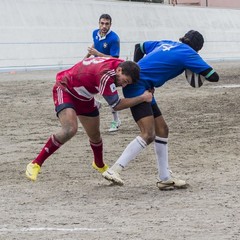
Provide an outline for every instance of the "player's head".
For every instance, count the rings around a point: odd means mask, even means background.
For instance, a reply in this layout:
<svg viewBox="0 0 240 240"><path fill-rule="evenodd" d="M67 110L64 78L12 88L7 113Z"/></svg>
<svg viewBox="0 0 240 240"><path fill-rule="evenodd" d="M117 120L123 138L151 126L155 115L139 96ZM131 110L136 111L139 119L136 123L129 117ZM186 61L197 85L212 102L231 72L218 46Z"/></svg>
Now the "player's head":
<svg viewBox="0 0 240 240"><path fill-rule="evenodd" d="M193 48L194 50L198 52L198 51L202 49L204 43L204 39L202 35L202 34L197 31L193 30L191 30L187 32L184 36L179 39L181 42L186 44Z"/></svg>
<svg viewBox="0 0 240 240"><path fill-rule="evenodd" d="M111 16L108 14L102 14L99 19L99 29L101 34L106 34L109 30L111 26L112 20Z"/></svg>
<svg viewBox="0 0 240 240"><path fill-rule="evenodd" d="M100 23L101 19L104 19L109 20L110 24L112 23L112 19L110 15L108 14L103 14L99 17L99 21Z"/></svg>
<svg viewBox="0 0 240 240"><path fill-rule="evenodd" d="M129 84L135 83L139 80L140 70L139 66L134 62L130 61L126 61L119 64L117 69L116 70L116 83L115 81L116 86L120 86L124 87Z"/></svg>

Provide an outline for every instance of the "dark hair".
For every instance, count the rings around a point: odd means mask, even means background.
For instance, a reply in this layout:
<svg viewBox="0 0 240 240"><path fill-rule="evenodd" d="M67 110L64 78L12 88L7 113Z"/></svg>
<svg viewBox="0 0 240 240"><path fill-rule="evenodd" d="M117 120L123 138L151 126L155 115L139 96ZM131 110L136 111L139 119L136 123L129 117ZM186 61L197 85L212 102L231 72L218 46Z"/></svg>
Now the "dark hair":
<svg viewBox="0 0 240 240"><path fill-rule="evenodd" d="M122 73L127 76L130 76L132 79L133 83L135 83L139 80L140 70L139 66L134 62L130 61L126 61L121 63L120 62L119 67L123 68L122 69Z"/></svg>
<svg viewBox="0 0 240 240"><path fill-rule="evenodd" d="M112 19L110 15L108 14L102 14L99 19L99 23L101 19L105 19L110 20L110 25L112 23Z"/></svg>
<svg viewBox="0 0 240 240"><path fill-rule="evenodd" d="M194 50L198 52L198 51L202 49L204 43L204 39L202 35L202 34L197 31L193 30L191 30L187 32L183 37L179 39L181 42L186 44L193 48Z"/></svg>

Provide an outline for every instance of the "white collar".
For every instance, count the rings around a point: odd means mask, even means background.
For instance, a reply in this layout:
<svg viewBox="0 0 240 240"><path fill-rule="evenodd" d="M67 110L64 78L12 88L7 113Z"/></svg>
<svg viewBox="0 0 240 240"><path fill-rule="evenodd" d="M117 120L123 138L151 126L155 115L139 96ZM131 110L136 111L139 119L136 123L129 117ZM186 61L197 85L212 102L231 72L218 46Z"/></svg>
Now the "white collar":
<svg viewBox="0 0 240 240"><path fill-rule="evenodd" d="M100 32L99 30L98 33L99 34L97 34L99 38L99 40L101 40L105 39L107 35L111 32L111 29L108 29L110 30L106 33L107 34L101 37Z"/></svg>

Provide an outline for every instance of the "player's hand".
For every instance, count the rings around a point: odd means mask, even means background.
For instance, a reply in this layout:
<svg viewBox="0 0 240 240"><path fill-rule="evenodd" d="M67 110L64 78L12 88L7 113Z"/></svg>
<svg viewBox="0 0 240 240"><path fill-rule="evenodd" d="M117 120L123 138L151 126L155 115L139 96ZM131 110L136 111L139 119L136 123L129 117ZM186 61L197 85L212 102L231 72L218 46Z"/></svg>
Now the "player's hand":
<svg viewBox="0 0 240 240"><path fill-rule="evenodd" d="M151 102L153 97L152 93L148 90L146 90L142 95L144 99L145 102Z"/></svg>
<svg viewBox="0 0 240 240"><path fill-rule="evenodd" d="M154 96L155 89L156 88L152 88L147 91L151 92Z"/></svg>
<svg viewBox="0 0 240 240"><path fill-rule="evenodd" d="M98 51L93 47L88 47L88 53L91 55L98 56Z"/></svg>

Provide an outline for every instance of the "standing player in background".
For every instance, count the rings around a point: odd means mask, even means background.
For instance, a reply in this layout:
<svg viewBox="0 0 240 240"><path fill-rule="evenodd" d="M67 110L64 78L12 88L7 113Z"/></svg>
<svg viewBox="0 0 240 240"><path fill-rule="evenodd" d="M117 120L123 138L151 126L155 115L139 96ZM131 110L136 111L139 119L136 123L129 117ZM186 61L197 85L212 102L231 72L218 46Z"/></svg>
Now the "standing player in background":
<svg viewBox="0 0 240 240"><path fill-rule="evenodd" d="M118 36L115 32L110 29L111 28L112 20L110 15L106 14L102 14L99 19L99 29L94 30L92 34L93 41L93 45L92 46L88 48L88 53L86 57L87 58L93 55L93 56L98 57L113 57L118 58L120 54L120 40ZM111 108L111 110L113 117L109 131L112 132L117 131L121 123L118 112ZM101 104L99 101L99 105Z"/></svg>
<svg viewBox="0 0 240 240"><path fill-rule="evenodd" d="M139 80L139 68L136 63L119 59L113 58L95 57L97 58L88 58L78 63L71 68L58 73L56 77L56 82L53 88L53 98L57 115L61 125L61 129L50 137L45 144L38 156L31 162L27 166L26 173L26 177L34 181L36 180L41 167L45 160L75 135L78 129L78 120L80 121L86 132L89 138L90 146L93 152L94 158L92 165L94 169L101 173L105 171L108 167L103 160L103 144L100 132L100 123L99 112L95 102L94 95L98 94L102 95L109 105L115 110L120 110L131 107L144 101L152 102L152 94L148 91L137 97L128 99L124 98L120 99L116 87L120 86L124 87L129 84L134 83Z"/></svg>
<svg viewBox="0 0 240 240"><path fill-rule="evenodd" d="M201 58L198 52L203 47L204 41L203 36L197 31L191 30L182 37L179 42L169 40L155 41L149 41L135 45L134 61L138 62L140 69L140 79L136 85L131 84L123 88L124 97L130 98L135 97L150 89L154 92L154 89L160 87L166 82L183 73L185 69L189 69L194 72L203 76L210 82L217 82L219 78L218 74ZM120 177L120 173L127 165L134 158L150 143L154 142L156 156L158 168L158 178L157 187L161 190L171 190L177 188L184 188L188 185L184 180L176 179L170 172L168 162L168 138L169 130L154 97L151 103L142 103L131 108L132 115L140 130L140 135L135 138L126 148L114 165L102 174L104 178L117 184L122 185L123 181Z"/></svg>

